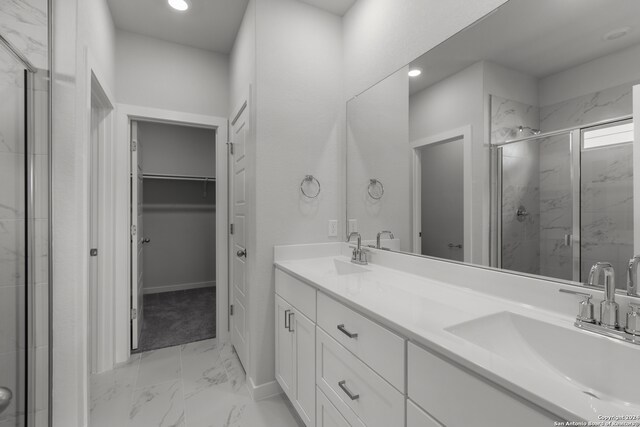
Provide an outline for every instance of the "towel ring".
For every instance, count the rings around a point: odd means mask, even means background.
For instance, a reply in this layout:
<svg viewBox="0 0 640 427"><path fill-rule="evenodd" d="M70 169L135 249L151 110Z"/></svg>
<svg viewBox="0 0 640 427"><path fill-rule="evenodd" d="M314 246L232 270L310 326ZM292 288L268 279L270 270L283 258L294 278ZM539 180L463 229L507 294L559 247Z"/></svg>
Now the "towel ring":
<svg viewBox="0 0 640 427"><path fill-rule="evenodd" d="M379 179L371 178L367 189L369 196L375 200L377 200L381 199L384 194L384 187L381 181L377 180Z"/></svg>
<svg viewBox="0 0 640 427"><path fill-rule="evenodd" d="M308 198L313 199L313 198L317 198L320 193L321 189L321 187L320 183L317 178L316 178L312 175L306 175L303 179L300 185L300 189L303 195ZM315 181L317 185L317 191L315 191L315 194L309 193L306 192L304 187L307 185L311 184Z"/></svg>

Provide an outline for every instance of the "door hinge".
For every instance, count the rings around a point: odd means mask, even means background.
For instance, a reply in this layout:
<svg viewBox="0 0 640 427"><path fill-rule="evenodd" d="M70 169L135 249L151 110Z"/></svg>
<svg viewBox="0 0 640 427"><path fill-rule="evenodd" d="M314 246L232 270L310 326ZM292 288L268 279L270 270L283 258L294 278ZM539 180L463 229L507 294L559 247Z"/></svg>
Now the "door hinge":
<svg viewBox="0 0 640 427"><path fill-rule="evenodd" d="M227 142L227 143L229 150L229 154L233 155L234 153L234 144L231 142Z"/></svg>
<svg viewBox="0 0 640 427"><path fill-rule="evenodd" d="M137 151L137 141L132 141L131 144L131 151L133 152Z"/></svg>
<svg viewBox="0 0 640 427"><path fill-rule="evenodd" d="M136 227L137 226L133 225L131 227L131 235L134 236L136 235Z"/></svg>
<svg viewBox="0 0 640 427"><path fill-rule="evenodd" d="M422 237L422 232L419 232L419 237Z"/></svg>
<svg viewBox="0 0 640 427"><path fill-rule="evenodd" d="M90 255L91 257L95 257L98 256L98 249L96 248L91 248L90 251Z"/></svg>
<svg viewBox="0 0 640 427"><path fill-rule="evenodd" d="M131 318L132 320L136 320L137 318L137 309L133 308L131 310Z"/></svg>
<svg viewBox="0 0 640 427"><path fill-rule="evenodd" d="M234 305L230 305L230 315L233 316L234 312Z"/></svg>
<svg viewBox="0 0 640 427"><path fill-rule="evenodd" d="M231 223L229 228L229 232L232 236L234 233L234 225L235 224Z"/></svg>

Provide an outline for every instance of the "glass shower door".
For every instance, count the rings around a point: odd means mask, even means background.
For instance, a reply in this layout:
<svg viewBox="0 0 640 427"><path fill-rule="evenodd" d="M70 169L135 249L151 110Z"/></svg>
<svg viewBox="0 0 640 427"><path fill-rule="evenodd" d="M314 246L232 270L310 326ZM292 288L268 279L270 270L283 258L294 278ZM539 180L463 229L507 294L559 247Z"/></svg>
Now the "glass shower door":
<svg viewBox="0 0 640 427"><path fill-rule="evenodd" d="M26 425L27 391L27 282L27 220L26 195L27 189L26 164L27 160L26 143L26 70L0 43L0 427L22 427Z"/></svg>
<svg viewBox="0 0 640 427"><path fill-rule="evenodd" d="M576 255L579 255L579 230L577 226L575 204L579 197L575 193L576 173L580 172L574 168L576 151L573 147L573 135L571 131L549 136L532 137L502 145L498 151L498 229L499 241L498 245L499 267L510 270L568 280L577 280Z"/></svg>

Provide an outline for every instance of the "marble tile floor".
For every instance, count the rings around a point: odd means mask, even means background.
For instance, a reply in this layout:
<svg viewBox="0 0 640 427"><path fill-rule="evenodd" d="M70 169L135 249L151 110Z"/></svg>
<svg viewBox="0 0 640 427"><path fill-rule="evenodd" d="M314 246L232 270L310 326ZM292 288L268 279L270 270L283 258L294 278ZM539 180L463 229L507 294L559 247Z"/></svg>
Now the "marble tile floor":
<svg viewBox="0 0 640 427"><path fill-rule="evenodd" d="M245 385L245 374L234 350L229 344L219 345L215 339L201 341L132 355L129 361L106 373L92 375L90 387L90 427L300 427L304 425L284 395L276 396L255 403L249 395Z"/></svg>

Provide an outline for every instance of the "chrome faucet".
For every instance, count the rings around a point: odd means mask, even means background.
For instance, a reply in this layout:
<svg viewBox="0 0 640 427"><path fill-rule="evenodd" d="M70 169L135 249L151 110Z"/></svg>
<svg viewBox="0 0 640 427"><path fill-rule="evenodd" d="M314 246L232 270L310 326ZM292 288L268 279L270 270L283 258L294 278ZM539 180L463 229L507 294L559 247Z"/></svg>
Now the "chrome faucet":
<svg viewBox="0 0 640 427"><path fill-rule="evenodd" d="M366 250L361 247L361 237L360 233L356 232L351 232L347 239L347 243L349 243L354 235L357 237L357 247L353 251L352 255L351 262L357 264L364 265L368 264L366 254Z"/></svg>
<svg viewBox="0 0 640 427"><path fill-rule="evenodd" d="M615 277L613 268L611 264L607 262L598 262L593 265L590 271L588 281L589 286L596 286L601 272L604 272L604 299L600 305L600 324L605 327L615 329L618 327L618 316L619 306L615 301Z"/></svg>
<svg viewBox="0 0 640 427"><path fill-rule="evenodd" d="M390 239L394 239L394 236L392 232L390 231L388 231L384 230L386 231L381 231L377 233L376 242L376 248L379 249L384 249L382 248L381 247L381 236L386 234L390 236L389 237Z"/></svg>
<svg viewBox="0 0 640 427"><path fill-rule="evenodd" d="M640 262L640 256L637 255L629 260L627 274L627 295L632 296L636 296L636 297L640 296L638 293L637 280L637 272L638 266Z"/></svg>

